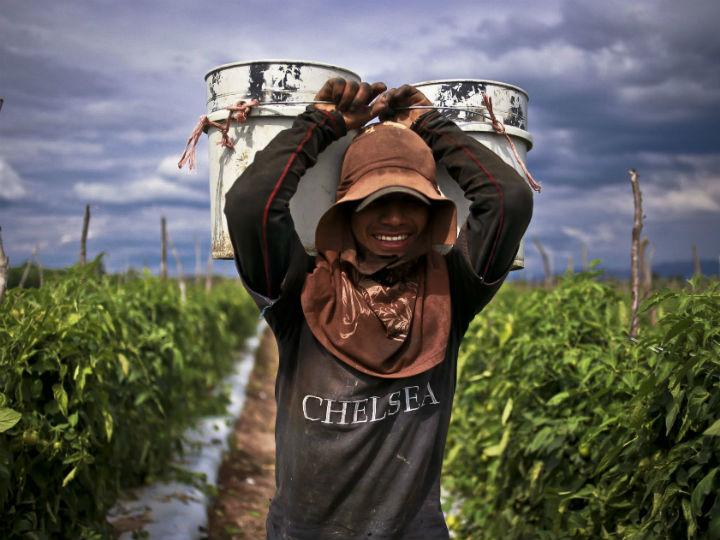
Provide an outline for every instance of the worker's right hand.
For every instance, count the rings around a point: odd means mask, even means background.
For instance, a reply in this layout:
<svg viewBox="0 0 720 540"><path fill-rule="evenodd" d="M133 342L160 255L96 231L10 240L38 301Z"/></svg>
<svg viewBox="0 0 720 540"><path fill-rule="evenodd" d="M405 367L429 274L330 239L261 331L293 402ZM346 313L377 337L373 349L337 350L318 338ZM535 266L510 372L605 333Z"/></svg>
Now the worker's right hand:
<svg viewBox="0 0 720 540"><path fill-rule="evenodd" d="M373 113L377 115L381 121L391 120L402 124L409 128L421 116L426 113L433 104L420 90L411 85L405 84L398 88L393 88L384 93L373 105L372 109ZM411 109L415 106L423 107L418 109Z"/></svg>
<svg viewBox="0 0 720 540"><path fill-rule="evenodd" d="M342 113L347 130L356 129L361 127L375 116L371 111L370 103L388 87L382 82L373 83L350 81L338 77L329 79L315 96L315 101L328 101L333 103L323 104L316 104L312 106L319 110L332 111L336 110Z"/></svg>

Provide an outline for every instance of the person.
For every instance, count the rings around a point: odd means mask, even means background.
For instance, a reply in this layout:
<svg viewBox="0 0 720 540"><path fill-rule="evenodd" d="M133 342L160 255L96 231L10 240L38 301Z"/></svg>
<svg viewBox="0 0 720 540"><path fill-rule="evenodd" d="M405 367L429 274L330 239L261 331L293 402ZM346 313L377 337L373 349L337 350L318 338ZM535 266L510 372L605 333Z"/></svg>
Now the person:
<svg viewBox="0 0 720 540"><path fill-rule="evenodd" d="M256 155L251 165L241 174L226 195L225 210L238 273L277 338L280 363L276 381L276 490L266 519L268 539L447 540L448 534L440 503L441 468L455 387L457 351L470 321L489 302L507 276L532 213L532 193L514 169L435 110L405 109L414 105L432 105L420 91L408 85L386 91L385 85L329 79L315 99L332 103L311 105ZM288 204L306 170L316 162L320 153L335 141L377 117L380 122L369 125L354 138L344 155L335 203L323 215L316 229L316 257L307 255L294 228ZM470 201L470 213L458 236L455 205L436 187L436 163L445 167Z"/></svg>

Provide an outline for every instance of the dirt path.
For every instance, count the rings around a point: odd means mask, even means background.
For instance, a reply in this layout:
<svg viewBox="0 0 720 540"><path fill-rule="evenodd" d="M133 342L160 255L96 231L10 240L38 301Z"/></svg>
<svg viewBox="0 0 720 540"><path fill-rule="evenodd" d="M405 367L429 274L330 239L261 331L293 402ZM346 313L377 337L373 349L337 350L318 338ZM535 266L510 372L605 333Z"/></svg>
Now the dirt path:
<svg viewBox="0 0 720 540"><path fill-rule="evenodd" d="M218 494L213 505L208 509L208 536L210 540L260 540L266 538L265 523L269 502L274 492L274 423L276 408L274 397L274 382L277 369L277 345L269 328L262 337L257 351L256 361L247 388L246 399L241 416L237 422L230 444L231 449L221 465L218 480Z"/></svg>

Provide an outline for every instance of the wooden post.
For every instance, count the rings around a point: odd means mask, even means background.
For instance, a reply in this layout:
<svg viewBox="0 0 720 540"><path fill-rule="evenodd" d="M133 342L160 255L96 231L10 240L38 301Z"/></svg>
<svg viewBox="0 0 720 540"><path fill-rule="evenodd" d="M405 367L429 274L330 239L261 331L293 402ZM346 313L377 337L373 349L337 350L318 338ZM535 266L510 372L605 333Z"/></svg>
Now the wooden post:
<svg viewBox="0 0 720 540"><path fill-rule="evenodd" d="M5 253L2 242L1 227L0 228L0 304L2 304L7 286L9 264L9 260Z"/></svg>
<svg viewBox="0 0 720 540"><path fill-rule="evenodd" d="M167 279L167 230L166 219L163 215L161 218L161 253L160 276L163 279Z"/></svg>
<svg viewBox="0 0 720 540"><path fill-rule="evenodd" d="M31 255L26 262L20 281L18 285L19 288L24 288L26 282L29 276L30 270L32 265L35 261L38 248L35 246L33 250Z"/></svg>
<svg viewBox="0 0 720 540"><path fill-rule="evenodd" d="M588 247L586 243L582 241L581 248L581 268L583 272L587 272L589 268L588 263Z"/></svg>
<svg viewBox="0 0 720 540"><path fill-rule="evenodd" d="M212 288L212 278L213 262L212 253L210 253L208 257L205 279L205 289L206 293L210 292Z"/></svg>
<svg viewBox="0 0 720 540"><path fill-rule="evenodd" d="M640 265L642 277L642 294L643 298L648 298L652 292L652 257L654 253L654 246L651 246L647 237L642 239L640 247ZM657 319L657 311L654 307L649 310L649 321L652 326L655 326Z"/></svg>
<svg viewBox="0 0 720 540"><path fill-rule="evenodd" d="M702 272L701 263L696 244L692 244L693 271L693 277L701 276Z"/></svg>
<svg viewBox="0 0 720 540"><path fill-rule="evenodd" d="M647 297L649 293L651 285L651 278L649 270L649 263L648 259L649 255L648 249L649 245L649 240L647 237L643 237L640 242L639 255L640 281L641 296L643 299Z"/></svg>
<svg viewBox="0 0 720 540"><path fill-rule="evenodd" d="M544 284L546 288L550 288L553 283L553 279L551 271L550 260L548 254L543 245L538 238L533 238L533 243L540 254L542 259L544 272Z"/></svg>
<svg viewBox="0 0 720 540"><path fill-rule="evenodd" d="M184 275L183 267L177 251L174 244L168 233L166 231L167 240L176 263L176 267L178 278L178 285L180 290L181 298L181 302L184 304L187 298L186 293L187 290Z"/></svg>
<svg viewBox="0 0 720 540"><path fill-rule="evenodd" d="M90 205L86 203L85 207L82 230L80 248L80 265L85 265L87 261L86 260L86 248L90 217Z"/></svg>
<svg viewBox="0 0 720 540"><path fill-rule="evenodd" d="M195 238L195 284L198 285L200 284L201 276L201 247L200 240L197 235Z"/></svg>
<svg viewBox="0 0 720 540"><path fill-rule="evenodd" d="M21 278L18 284L18 288L24 288L29 274L32 263L32 257L28 257L28 258L22 272Z"/></svg>
<svg viewBox="0 0 720 540"><path fill-rule="evenodd" d="M639 261L640 243L640 237L643 225L642 220L642 195L640 190L638 174L635 169L630 169L629 172L633 194L634 206L634 218L632 230L631 255L631 308L630 337L634 338L637 336L639 323L638 318L638 311L640 299L639 283L640 273Z"/></svg>

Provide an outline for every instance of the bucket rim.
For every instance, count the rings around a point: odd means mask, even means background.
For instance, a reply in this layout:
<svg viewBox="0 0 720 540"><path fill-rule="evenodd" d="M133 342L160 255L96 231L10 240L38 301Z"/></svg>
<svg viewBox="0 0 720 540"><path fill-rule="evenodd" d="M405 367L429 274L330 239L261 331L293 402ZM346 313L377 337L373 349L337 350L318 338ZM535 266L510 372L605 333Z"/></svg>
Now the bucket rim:
<svg viewBox="0 0 720 540"><path fill-rule="evenodd" d="M534 138L531 132L509 125L504 125L508 135L524 140L527 144L527 151L529 152L534 146ZM472 123L465 123L459 126L463 131L468 132L491 133L496 133L490 124L486 123L470 122Z"/></svg>
<svg viewBox="0 0 720 540"><path fill-rule="evenodd" d="M219 65L212 68L204 75L204 80L207 80L210 75L218 71L234 67L242 66L261 63L272 64L301 64L324 67L342 71L356 76L358 80L362 80L359 74L347 68L332 64L315 61L291 59L255 59L257 60L239 61Z"/></svg>
<svg viewBox="0 0 720 540"><path fill-rule="evenodd" d="M449 83L458 82L471 82L488 83L513 89L518 91L525 95L528 100L530 99L527 91L516 85L495 80L487 79L463 78L453 78L451 79L443 79L423 81L411 84L411 86L417 87L417 86Z"/></svg>

